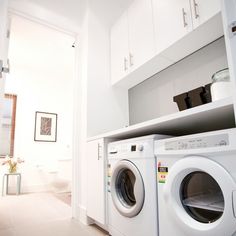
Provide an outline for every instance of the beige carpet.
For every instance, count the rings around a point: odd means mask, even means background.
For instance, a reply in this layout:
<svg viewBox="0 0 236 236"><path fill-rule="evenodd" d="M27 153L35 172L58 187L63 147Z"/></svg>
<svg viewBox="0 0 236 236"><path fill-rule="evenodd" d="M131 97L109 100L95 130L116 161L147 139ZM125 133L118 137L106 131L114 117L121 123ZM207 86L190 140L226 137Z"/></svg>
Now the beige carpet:
<svg viewBox="0 0 236 236"><path fill-rule="evenodd" d="M105 234L94 227L85 226L74 220L71 220L71 207L56 197L52 194L48 193L42 193L38 194L30 194L15 196L6 196L0 198L0 236L104 236Z"/></svg>

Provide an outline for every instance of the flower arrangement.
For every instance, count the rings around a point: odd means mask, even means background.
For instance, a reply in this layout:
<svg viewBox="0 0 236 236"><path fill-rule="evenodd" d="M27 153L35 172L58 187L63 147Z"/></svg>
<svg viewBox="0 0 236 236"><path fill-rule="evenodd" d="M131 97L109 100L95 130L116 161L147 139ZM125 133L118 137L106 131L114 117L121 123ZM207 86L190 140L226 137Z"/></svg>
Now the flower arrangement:
<svg viewBox="0 0 236 236"><path fill-rule="evenodd" d="M16 173L17 169L17 165L24 162L24 160L23 160L18 157L19 158L8 156L10 155L6 155L6 156L3 162L2 161L2 165L8 165L8 169L9 173Z"/></svg>

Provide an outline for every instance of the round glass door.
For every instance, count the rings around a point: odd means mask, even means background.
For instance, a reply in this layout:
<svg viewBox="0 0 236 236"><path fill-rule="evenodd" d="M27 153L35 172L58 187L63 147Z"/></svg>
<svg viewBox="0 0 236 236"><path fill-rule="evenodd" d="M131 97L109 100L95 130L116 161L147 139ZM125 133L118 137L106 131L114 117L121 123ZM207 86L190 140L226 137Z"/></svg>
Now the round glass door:
<svg viewBox="0 0 236 236"><path fill-rule="evenodd" d="M125 207L131 207L135 205L136 203L136 199L134 193L134 185L136 181L136 178L132 171L129 169L123 169L122 172L121 170L117 176L116 183L116 189L117 195L121 203L124 204Z"/></svg>
<svg viewBox="0 0 236 236"><path fill-rule="evenodd" d="M142 209L144 201L145 195L143 180L141 175L139 171L135 165L131 162L127 160L120 160L114 167L112 172L111 181L111 194L114 205L121 215L131 218L139 214Z"/></svg>
<svg viewBox="0 0 236 236"><path fill-rule="evenodd" d="M196 171L189 174L184 178L181 184L180 189L180 199L184 208L189 215L194 219L199 222L204 223L211 223L217 221L222 215L224 211L224 197L222 191L220 187L214 178L210 175L204 172L200 171Z"/></svg>

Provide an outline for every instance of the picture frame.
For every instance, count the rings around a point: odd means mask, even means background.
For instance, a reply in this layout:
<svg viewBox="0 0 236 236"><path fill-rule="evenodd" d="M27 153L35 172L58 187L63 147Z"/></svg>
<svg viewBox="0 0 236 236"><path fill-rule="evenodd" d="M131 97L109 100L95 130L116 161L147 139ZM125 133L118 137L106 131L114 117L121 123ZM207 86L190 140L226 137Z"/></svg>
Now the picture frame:
<svg viewBox="0 0 236 236"><path fill-rule="evenodd" d="M36 111L35 114L35 124L34 137L34 141L47 142L56 142L57 140L57 115L56 113L52 113Z"/></svg>

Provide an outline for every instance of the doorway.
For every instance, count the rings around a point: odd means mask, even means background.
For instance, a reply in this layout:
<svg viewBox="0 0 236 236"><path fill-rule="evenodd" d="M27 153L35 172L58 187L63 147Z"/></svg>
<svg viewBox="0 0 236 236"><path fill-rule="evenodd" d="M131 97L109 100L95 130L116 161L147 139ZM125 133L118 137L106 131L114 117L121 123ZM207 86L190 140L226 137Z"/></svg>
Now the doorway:
<svg viewBox="0 0 236 236"><path fill-rule="evenodd" d="M74 37L51 27L16 15L12 15L11 22L11 32L9 46L9 56L11 68L10 74L7 76L5 90L7 102L11 97L15 110L14 114L14 119L11 124L14 128L14 132L11 131L11 140L5 145L10 148L9 155L25 161L18 166L22 176L21 192L24 194L50 193L55 197L70 206L72 178L72 147L73 125L73 92L75 57L75 49L72 47L74 43ZM41 132L47 123L47 133L41 133L40 138L36 138L36 128ZM37 122L35 116L40 113L42 116ZM11 186L13 190L14 180Z"/></svg>

